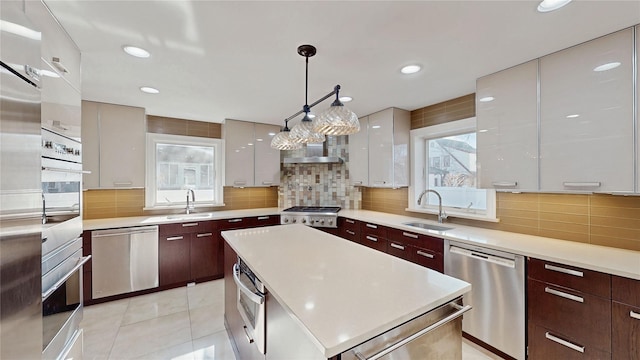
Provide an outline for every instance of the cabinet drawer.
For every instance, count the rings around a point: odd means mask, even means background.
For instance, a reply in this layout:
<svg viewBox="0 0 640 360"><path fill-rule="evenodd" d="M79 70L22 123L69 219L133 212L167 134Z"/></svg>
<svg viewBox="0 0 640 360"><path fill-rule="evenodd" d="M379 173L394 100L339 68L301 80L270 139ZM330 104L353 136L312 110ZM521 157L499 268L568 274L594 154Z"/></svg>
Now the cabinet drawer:
<svg viewBox="0 0 640 360"><path fill-rule="evenodd" d="M227 230L240 229L247 228L255 226L256 218L252 217L244 217L246 218L238 217L240 218L235 218L220 220L216 221L217 229L221 231Z"/></svg>
<svg viewBox="0 0 640 360"><path fill-rule="evenodd" d="M412 250L411 246L405 243L392 240L388 240L387 243L387 253L394 256L410 261L412 256Z"/></svg>
<svg viewBox="0 0 640 360"><path fill-rule="evenodd" d="M640 307L634 307L613 301L612 304L612 359L619 359L640 360Z"/></svg>
<svg viewBox="0 0 640 360"><path fill-rule="evenodd" d="M616 276L612 276L612 300L616 301L633 306L640 307L640 281L632 279Z"/></svg>
<svg viewBox="0 0 640 360"><path fill-rule="evenodd" d="M378 236L371 234L363 234L360 240L360 243L371 248L373 248L380 251L385 252L387 251L387 240L383 237Z"/></svg>
<svg viewBox="0 0 640 360"><path fill-rule="evenodd" d="M528 261L528 277L534 279L572 289L582 292L603 297L608 299L611 298L611 276L607 274L583 269L571 266L529 258Z"/></svg>
<svg viewBox="0 0 640 360"><path fill-rule="evenodd" d="M338 220L338 227L342 229L348 229L357 232L361 231L360 230L360 221L352 219L339 217Z"/></svg>
<svg viewBox="0 0 640 360"><path fill-rule="evenodd" d="M611 304L610 300L564 288L551 284L529 279L528 286L529 321L533 323L558 332L574 339L580 343L608 352L611 348Z"/></svg>
<svg viewBox="0 0 640 360"><path fill-rule="evenodd" d="M340 228L339 231L339 236L348 240L355 242L360 242L360 232L358 228L354 229L344 228Z"/></svg>
<svg viewBox="0 0 640 360"><path fill-rule="evenodd" d="M178 223L168 224L164 224L159 226L159 235L171 235L182 234L201 233L212 232L214 229L214 221L193 221L191 222Z"/></svg>
<svg viewBox="0 0 640 360"><path fill-rule="evenodd" d="M361 227L361 233L363 236L366 235L372 235L374 236L387 238L387 228L383 226L379 225L373 223L361 222L360 229Z"/></svg>
<svg viewBox="0 0 640 360"><path fill-rule="evenodd" d="M252 218L248 219L249 222L253 222L256 227L268 226L275 225L279 225L280 223L280 216L278 215L265 215L263 216L259 216Z"/></svg>
<svg viewBox="0 0 640 360"><path fill-rule="evenodd" d="M403 230L399 229L391 228L388 230L388 234L387 238L390 240L406 242L411 245L443 254L444 250L444 243L442 239L426 235Z"/></svg>
<svg viewBox="0 0 640 360"><path fill-rule="evenodd" d="M411 246L410 249L412 253L409 260L415 263L428 268L444 273L444 257L442 253L435 252L429 249L419 248L420 247Z"/></svg>
<svg viewBox="0 0 640 360"><path fill-rule="evenodd" d="M607 359L611 359L611 353L601 350L595 348L588 343L582 343L570 337L552 330L534 324L530 324L529 329L529 354L528 359L533 360L538 360L561 359L565 360L584 359L596 359L600 360Z"/></svg>

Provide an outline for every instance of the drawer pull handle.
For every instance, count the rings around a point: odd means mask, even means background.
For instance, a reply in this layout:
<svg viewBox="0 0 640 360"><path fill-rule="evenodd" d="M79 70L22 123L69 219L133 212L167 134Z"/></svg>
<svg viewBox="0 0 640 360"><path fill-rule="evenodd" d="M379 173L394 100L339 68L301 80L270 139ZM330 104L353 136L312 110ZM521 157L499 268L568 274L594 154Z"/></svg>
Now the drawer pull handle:
<svg viewBox="0 0 640 360"><path fill-rule="evenodd" d="M562 345L579 352L584 354L585 347L583 346L579 346L555 336L548 332L545 332L545 337L550 340Z"/></svg>
<svg viewBox="0 0 640 360"><path fill-rule="evenodd" d="M394 243L391 243L390 246L397 249L405 251L405 247Z"/></svg>
<svg viewBox="0 0 640 360"><path fill-rule="evenodd" d="M418 250L416 253L419 255L432 259L434 258L434 255L429 253Z"/></svg>
<svg viewBox="0 0 640 360"><path fill-rule="evenodd" d="M240 222L243 220L240 218L238 219L232 219L228 220L229 223L233 223Z"/></svg>
<svg viewBox="0 0 640 360"><path fill-rule="evenodd" d="M184 223L183 222L182 227L189 227L198 226L198 223Z"/></svg>
<svg viewBox="0 0 640 360"><path fill-rule="evenodd" d="M170 241L181 240L185 237L181 236L175 236L173 237L169 237L165 240Z"/></svg>
<svg viewBox="0 0 640 360"><path fill-rule="evenodd" d="M562 273L579 277L584 277L584 273L580 271L569 269L564 268L548 264L545 264L544 267L545 269L554 271Z"/></svg>
<svg viewBox="0 0 640 360"><path fill-rule="evenodd" d="M371 224L366 224L366 226L373 229L377 229L378 227L377 225Z"/></svg>
<svg viewBox="0 0 640 360"><path fill-rule="evenodd" d="M198 238L211 236L214 235L210 232L208 233L201 233L196 235L197 237Z"/></svg>
<svg viewBox="0 0 640 360"><path fill-rule="evenodd" d="M630 317L634 319L640 320L640 313L637 313L633 311L630 311Z"/></svg>
<svg viewBox="0 0 640 360"><path fill-rule="evenodd" d="M273 182L271 181L262 181L262 184L265 185L269 185L269 186L273 184Z"/></svg>
<svg viewBox="0 0 640 360"><path fill-rule="evenodd" d="M355 236L355 232L350 230L345 230L347 234L354 236Z"/></svg>
<svg viewBox="0 0 640 360"><path fill-rule="evenodd" d="M499 181L495 182L491 182L494 187L516 187L518 183L516 182L518 181Z"/></svg>
<svg viewBox="0 0 640 360"><path fill-rule="evenodd" d="M354 220L346 219L345 218L345 222L352 224L355 224L355 221Z"/></svg>
<svg viewBox="0 0 640 360"><path fill-rule="evenodd" d="M405 232L403 232L402 235L410 238L417 239L420 237L418 235Z"/></svg>
<svg viewBox="0 0 640 360"><path fill-rule="evenodd" d="M370 236L366 236L366 240L367 239L371 241L377 242L378 240L377 238Z"/></svg>
<svg viewBox="0 0 640 360"><path fill-rule="evenodd" d="M545 287L545 292L551 294L564 298L578 302L583 303L584 299L581 297L570 294L550 288L551 287Z"/></svg>
<svg viewBox="0 0 640 360"><path fill-rule="evenodd" d="M563 182L564 187L574 188L589 187L601 187L601 182Z"/></svg>
<svg viewBox="0 0 640 360"><path fill-rule="evenodd" d="M267 220L271 217L267 216L261 216L256 219L260 220Z"/></svg>

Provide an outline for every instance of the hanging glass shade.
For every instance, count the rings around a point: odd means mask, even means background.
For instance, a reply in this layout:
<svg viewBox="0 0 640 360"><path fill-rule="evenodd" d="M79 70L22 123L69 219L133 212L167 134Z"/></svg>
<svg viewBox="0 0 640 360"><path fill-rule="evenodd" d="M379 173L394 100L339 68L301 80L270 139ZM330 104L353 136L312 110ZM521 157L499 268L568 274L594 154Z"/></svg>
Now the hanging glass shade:
<svg viewBox="0 0 640 360"><path fill-rule="evenodd" d="M277 134L272 138L271 144L271 148L282 150L296 150L302 148L302 143L297 143L292 141L290 137L290 129L288 128L287 121L285 121L285 127Z"/></svg>
<svg viewBox="0 0 640 360"><path fill-rule="evenodd" d="M358 118L356 114L347 108L337 99L338 95L336 93L336 99L332 104L330 108L322 112L313 122L313 131L327 135L347 135L359 132L360 126Z"/></svg>
<svg viewBox="0 0 640 360"><path fill-rule="evenodd" d="M320 143L325 142L326 138L324 134L317 133L313 131L313 120L309 117L307 112L304 117L299 124L295 125L291 130L289 136L292 142L303 144L308 143Z"/></svg>

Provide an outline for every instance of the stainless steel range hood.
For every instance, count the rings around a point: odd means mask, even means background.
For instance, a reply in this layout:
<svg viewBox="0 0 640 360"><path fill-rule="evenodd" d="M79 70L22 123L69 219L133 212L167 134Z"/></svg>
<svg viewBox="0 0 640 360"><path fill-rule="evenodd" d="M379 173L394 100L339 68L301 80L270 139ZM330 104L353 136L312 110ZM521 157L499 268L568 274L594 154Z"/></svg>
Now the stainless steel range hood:
<svg viewBox="0 0 640 360"><path fill-rule="evenodd" d="M294 164L299 163L304 164L308 164L337 163L342 163L344 162L342 158L335 156L327 156L328 153L326 145L327 141L317 144L306 144L305 156L301 157L285 157L283 161L284 164Z"/></svg>

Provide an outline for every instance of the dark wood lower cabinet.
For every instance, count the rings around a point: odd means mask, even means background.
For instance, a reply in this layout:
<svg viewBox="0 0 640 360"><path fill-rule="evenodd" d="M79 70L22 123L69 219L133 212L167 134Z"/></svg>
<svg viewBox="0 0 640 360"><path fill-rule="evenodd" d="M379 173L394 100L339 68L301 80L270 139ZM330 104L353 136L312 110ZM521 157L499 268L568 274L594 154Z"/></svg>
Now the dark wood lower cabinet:
<svg viewBox="0 0 640 360"><path fill-rule="evenodd" d="M603 360L612 358L610 353L596 348L587 343L583 343L565 335L532 323L529 323L529 347L528 345L529 352L528 359L559 360L596 359Z"/></svg>
<svg viewBox="0 0 640 360"><path fill-rule="evenodd" d="M422 248L413 246L409 246L411 252L412 252L410 260L415 263L439 272L444 273L444 257L442 253L435 252L429 249Z"/></svg>
<svg viewBox="0 0 640 360"><path fill-rule="evenodd" d="M190 273L190 234L160 234L159 236L159 246L158 250L159 260L159 281L160 287L175 284L187 284L191 278Z"/></svg>
<svg viewBox="0 0 640 360"><path fill-rule="evenodd" d="M224 272L222 268L223 264L221 243L216 235L212 232L191 234L190 247L190 265L191 278L195 280L204 280L222 276Z"/></svg>
<svg viewBox="0 0 640 360"><path fill-rule="evenodd" d="M640 307L635 307L614 301L612 304L612 359L640 360Z"/></svg>

